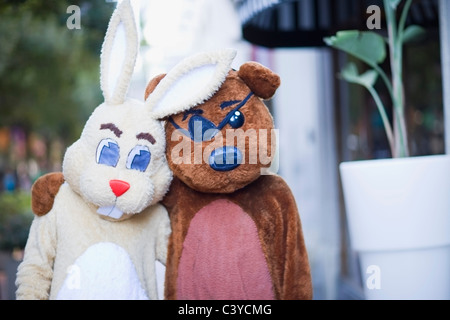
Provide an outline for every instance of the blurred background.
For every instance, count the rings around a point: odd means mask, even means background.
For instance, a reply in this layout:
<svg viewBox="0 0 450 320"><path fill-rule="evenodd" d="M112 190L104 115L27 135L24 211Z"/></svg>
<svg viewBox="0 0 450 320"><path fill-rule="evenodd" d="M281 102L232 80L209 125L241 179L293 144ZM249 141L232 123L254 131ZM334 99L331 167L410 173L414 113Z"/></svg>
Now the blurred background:
<svg viewBox="0 0 450 320"><path fill-rule="evenodd" d="M289 184L296 198L301 217L312 270L315 299L363 299L357 256L350 248L338 168L341 161L387 158L391 156L381 120L369 94L363 89L340 80L336 73L352 58L326 46L322 39L344 29L367 30L368 7L373 4L382 6L382 1L349 0L132 0L137 15L141 41L141 50L129 94L142 100L146 84L153 76L167 71L182 58L199 51L228 47L239 50L233 67L238 68L244 61L256 60L281 75L282 84L275 97L267 103L273 114L280 136L279 173ZM64 150L78 138L86 120L97 105L103 101L99 84L99 54L108 22L117 2L101 0L0 0L0 299L14 299L16 268L21 259L33 215L30 208L30 188L36 179L47 172L60 171ZM405 48L405 77L408 127L413 155L445 154L442 60L442 47L449 42L440 34L439 0L415 0L407 23L419 24L426 29L426 37ZM72 5L78 6L80 15L73 16L77 11L67 10ZM383 24L380 33L387 35ZM390 69L387 61L384 69Z"/></svg>

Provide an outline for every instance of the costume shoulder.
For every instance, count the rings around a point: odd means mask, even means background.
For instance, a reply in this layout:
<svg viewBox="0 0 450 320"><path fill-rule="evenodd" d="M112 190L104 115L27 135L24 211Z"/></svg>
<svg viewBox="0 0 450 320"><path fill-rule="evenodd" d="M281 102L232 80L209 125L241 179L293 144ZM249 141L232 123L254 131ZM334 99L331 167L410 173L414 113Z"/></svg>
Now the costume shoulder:
<svg viewBox="0 0 450 320"><path fill-rule="evenodd" d="M254 182L244 189L244 192L257 195L259 195L253 199L258 203L265 202L264 205L270 204L276 206L281 205L279 206L285 207L292 206L294 210L289 214L298 214L296 202L293 194L290 188L286 182L283 178L277 175L273 174L274 175L264 175L259 178ZM252 202L251 199L246 199ZM268 200L271 203L267 203Z"/></svg>
<svg viewBox="0 0 450 320"><path fill-rule="evenodd" d="M42 216L48 213L52 209L55 197L58 192L60 187L64 182L64 178L62 172L56 172L44 175L37 179L34 183L31 190L32 196L31 202L32 210L37 216Z"/></svg>
<svg viewBox="0 0 450 320"><path fill-rule="evenodd" d="M261 183L267 187L269 191L281 191L289 190L289 194L292 195L291 190L287 183L286 182L281 176L275 174L272 174L268 175L264 175L260 177L260 183Z"/></svg>
<svg viewBox="0 0 450 320"><path fill-rule="evenodd" d="M170 213L175 206L180 202L181 198L183 198L187 197L187 194L195 192L195 191L186 186L178 177L174 177L168 191L161 202L164 207L166 207L169 213Z"/></svg>

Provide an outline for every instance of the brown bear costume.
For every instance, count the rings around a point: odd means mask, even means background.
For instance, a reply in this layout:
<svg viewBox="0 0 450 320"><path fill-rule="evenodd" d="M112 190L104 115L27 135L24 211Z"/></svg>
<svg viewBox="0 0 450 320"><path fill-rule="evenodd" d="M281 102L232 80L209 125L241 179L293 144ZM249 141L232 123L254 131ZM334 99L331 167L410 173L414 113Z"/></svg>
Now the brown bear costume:
<svg viewBox="0 0 450 320"><path fill-rule="evenodd" d="M263 170L270 166L275 142L270 133L274 126L272 116L263 101L272 97L280 84L279 76L256 62L246 62L237 71L228 68L224 76L206 98L173 112L162 113L159 119L166 120L166 156L174 176L171 186L163 201L171 221L172 233L169 240L166 266L165 299L312 299L312 287L309 262L296 203L291 191L282 178ZM38 215L45 214L51 207L54 196L63 180L60 174L50 174L39 179L33 186L33 211ZM145 99L158 98L157 88L162 84L170 88L172 77L170 72L152 79L146 89ZM237 132L234 139L224 138ZM264 155L270 161L262 161Z"/></svg>

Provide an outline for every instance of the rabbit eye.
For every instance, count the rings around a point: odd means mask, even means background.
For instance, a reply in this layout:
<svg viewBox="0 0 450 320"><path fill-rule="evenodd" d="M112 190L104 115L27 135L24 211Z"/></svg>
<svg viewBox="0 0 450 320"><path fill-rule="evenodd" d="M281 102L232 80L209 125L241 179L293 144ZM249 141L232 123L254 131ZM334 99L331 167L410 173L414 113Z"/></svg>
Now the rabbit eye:
<svg viewBox="0 0 450 320"><path fill-rule="evenodd" d="M142 172L144 172L147 168L150 162L151 158L151 153L147 146L138 145L133 148L130 152L127 159L127 163L126 165L127 169L131 169L138 170Z"/></svg>
<svg viewBox="0 0 450 320"><path fill-rule="evenodd" d="M109 166L116 167L117 164L119 159L120 154L120 150L118 145L114 140L110 139L103 139L99 144L97 148L97 150L96 159L98 164L103 164Z"/></svg>

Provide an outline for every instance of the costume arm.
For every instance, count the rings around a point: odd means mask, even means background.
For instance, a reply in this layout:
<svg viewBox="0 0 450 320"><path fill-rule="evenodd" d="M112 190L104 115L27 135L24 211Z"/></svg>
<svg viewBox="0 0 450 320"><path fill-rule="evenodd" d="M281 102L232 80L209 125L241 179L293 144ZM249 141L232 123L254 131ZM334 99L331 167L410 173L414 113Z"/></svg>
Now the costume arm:
<svg viewBox="0 0 450 320"><path fill-rule="evenodd" d="M16 297L19 300L24 300L38 299L43 300L49 298L51 284L53 276L53 267L56 250L56 222L54 208L47 215L40 217L35 217L31 226L27 243L25 249L24 259L19 266L17 274L16 283L17 288Z"/></svg>
<svg viewBox="0 0 450 320"><path fill-rule="evenodd" d="M299 214L293 194L286 184L283 192L285 196L284 201L281 205L283 211L285 230L286 234L285 243L286 253L284 262L283 285L280 292L280 299L286 300L301 299L312 299L312 283L310 271L310 267Z"/></svg>
<svg viewBox="0 0 450 320"><path fill-rule="evenodd" d="M312 285L309 261L302 230L300 218L295 199L289 187L281 177L275 175L262 177L257 188L258 196L252 206L259 209L255 211L260 213L253 218L258 225L261 233L260 237L264 247L271 271L276 299L287 300L308 299L312 299Z"/></svg>
<svg viewBox="0 0 450 320"><path fill-rule="evenodd" d="M166 265L167 252L168 242L169 237L171 233L171 229L170 222L166 208L161 205L161 210L162 212L158 230L158 236L156 242L156 259L162 263L162 264Z"/></svg>

